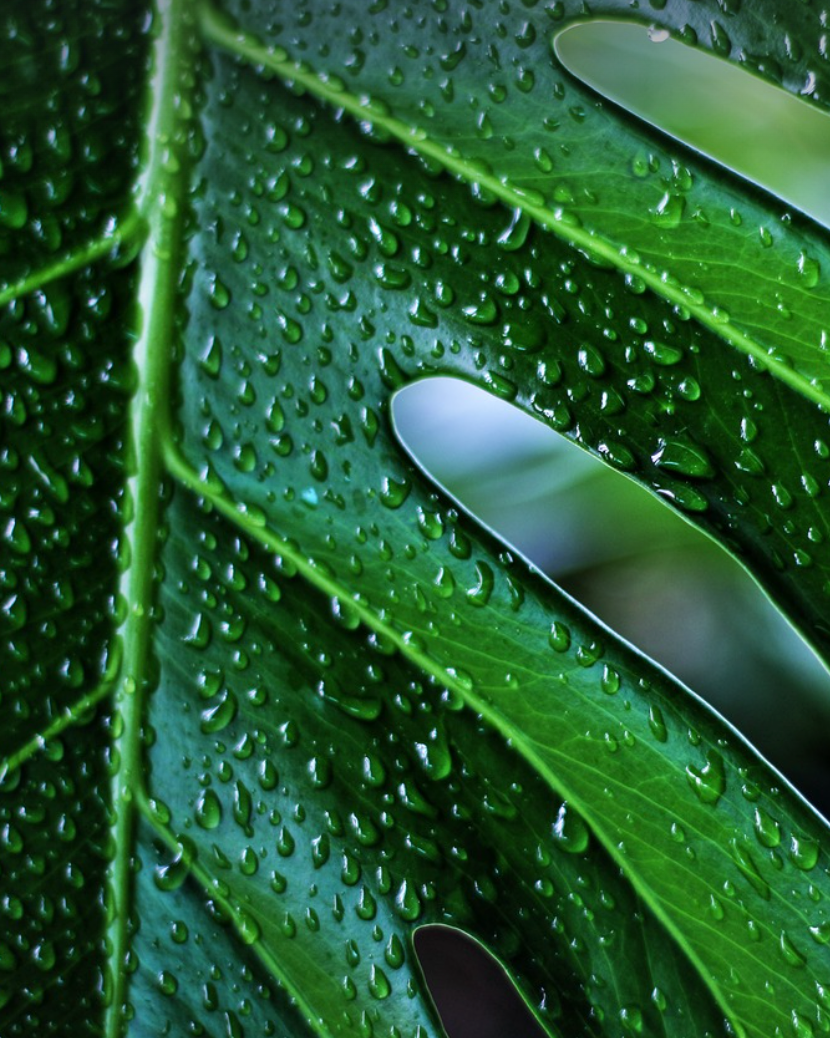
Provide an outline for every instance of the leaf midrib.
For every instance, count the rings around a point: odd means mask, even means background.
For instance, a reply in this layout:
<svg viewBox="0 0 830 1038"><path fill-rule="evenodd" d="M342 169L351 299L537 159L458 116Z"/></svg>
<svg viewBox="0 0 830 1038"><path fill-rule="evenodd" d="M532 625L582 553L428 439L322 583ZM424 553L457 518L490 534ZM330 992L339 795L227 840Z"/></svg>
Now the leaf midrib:
<svg viewBox="0 0 830 1038"><path fill-rule="evenodd" d="M129 412L135 474L129 478L127 488L133 504L132 518L125 529L131 560L119 587L129 609L123 632L123 662L114 700L113 754L119 762L111 783L113 859L107 874L107 896L112 908L107 932L108 962L112 991L105 1014L106 1038L119 1038L122 1032L127 979L123 965L127 958L130 936L128 930L136 799L143 791L142 730L144 689L152 632L161 481L164 475L161 444L168 435L173 320L177 299L182 210L189 170L182 145L186 137L189 100L196 79L192 69L194 40L188 0L161 0L158 9L160 24L153 48L153 68L147 90L147 162L139 177L136 193L145 212L149 231L142 250L137 297L141 329L132 354L140 381Z"/></svg>

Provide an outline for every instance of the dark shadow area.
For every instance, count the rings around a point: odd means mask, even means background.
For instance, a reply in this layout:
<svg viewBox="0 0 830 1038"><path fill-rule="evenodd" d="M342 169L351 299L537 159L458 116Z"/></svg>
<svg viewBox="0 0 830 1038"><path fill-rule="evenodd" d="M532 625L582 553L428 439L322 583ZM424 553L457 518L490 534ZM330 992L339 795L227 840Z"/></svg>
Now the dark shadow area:
<svg viewBox="0 0 830 1038"><path fill-rule="evenodd" d="M414 939L416 952L430 992L449 1038L546 1038L546 1034L533 1017L511 981L496 960L479 944L459 931L446 926L429 925L418 928Z"/></svg>

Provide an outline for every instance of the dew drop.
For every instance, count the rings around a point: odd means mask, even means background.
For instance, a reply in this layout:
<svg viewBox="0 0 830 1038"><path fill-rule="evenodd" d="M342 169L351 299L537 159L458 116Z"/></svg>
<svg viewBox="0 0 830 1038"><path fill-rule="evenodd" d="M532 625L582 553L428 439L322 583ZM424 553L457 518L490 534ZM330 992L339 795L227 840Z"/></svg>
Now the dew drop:
<svg viewBox="0 0 830 1038"><path fill-rule="evenodd" d="M652 456L652 462L660 469L693 478L712 478L716 473L705 449L688 438L660 439L658 449Z"/></svg>
<svg viewBox="0 0 830 1038"><path fill-rule="evenodd" d="M554 621L551 627L548 640L552 649L557 652L564 652L568 650L571 644L571 635L567 626L563 623L559 621Z"/></svg>
<svg viewBox="0 0 830 1038"><path fill-rule="evenodd" d="M652 221L659 227L663 229L674 229L679 225L683 217L686 203L683 195L672 192L666 192L655 207L651 211Z"/></svg>
<svg viewBox="0 0 830 1038"><path fill-rule="evenodd" d="M230 290L221 279L218 274L214 274L211 279L211 283L209 296L211 304L217 309L223 310L228 306L231 300L231 294Z"/></svg>
<svg viewBox="0 0 830 1038"><path fill-rule="evenodd" d="M480 607L486 606L490 599L494 586L494 575L492 569L487 563L481 562L477 562L475 566L477 583L467 591L467 599L473 605Z"/></svg>
<svg viewBox="0 0 830 1038"><path fill-rule="evenodd" d="M801 870L808 871L814 868L817 863L819 855L819 843L814 838L797 835L793 835L790 842L789 857L793 864Z"/></svg>
<svg viewBox="0 0 830 1038"><path fill-rule="evenodd" d="M739 870L759 895L766 900L770 900L771 894L769 884L763 879L749 850L743 842L733 837L729 842L729 848L734 862Z"/></svg>
<svg viewBox="0 0 830 1038"><path fill-rule="evenodd" d="M754 815L754 830L757 838L762 845L767 848L774 848L780 844L781 836L780 828L779 824L760 807L756 807Z"/></svg>
<svg viewBox="0 0 830 1038"><path fill-rule="evenodd" d="M668 737L667 727L664 720L661 708L656 704L652 704L649 709L649 715L648 719L649 727L655 739L661 742L665 742Z"/></svg>
<svg viewBox="0 0 830 1038"><path fill-rule="evenodd" d="M565 802L561 806L552 828L552 835L557 847L570 854L582 854L587 850L589 842L589 830L580 816Z"/></svg>
<svg viewBox="0 0 830 1038"><path fill-rule="evenodd" d="M222 811L221 803L213 790L209 788L202 792L197 800L195 808L195 820L200 827L207 830L215 829L221 823Z"/></svg>
<svg viewBox="0 0 830 1038"><path fill-rule="evenodd" d="M801 252L799 258L797 267L801 285L805 288L810 289L814 288L818 284L820 273L820 264L816 259L812 258L805 252Z"/></svg>
<svg viewBox="0 0 830 1038"><path fill-rule="evenodd" d="M716 750L708 750L707 755L707 764L702 768L698 768L691 764L686 766L686 775L692 788L702 802L706 804L716 804L725 791L726 781L724 764L722 756Z"/></svg>
<svg viewBox="0 0 830 1038"><path fill-rule="evenodd" d="M370 972L369 991L373 998L380 1000L386 999L391 993L391 985L384 971L378 965L373 965Z"/></svg>
<svg viewBox="0 0 830 1038"><path fill-rule="evenodd" d="M785 961L791 966L795 968L803 968L806 964L806 958L802 954L794 945L785 931L782 930L780 935L779 944L779 949Z"/></svg>
<svg viewBox="0 0 830 1038"><path fill-rule="evenodd" d="M235 694L229 690L225 688L218 703L202 711L200 726L201 731L206 734L212 734L222 731L233 721L237 713L238 703Z"/></svg>

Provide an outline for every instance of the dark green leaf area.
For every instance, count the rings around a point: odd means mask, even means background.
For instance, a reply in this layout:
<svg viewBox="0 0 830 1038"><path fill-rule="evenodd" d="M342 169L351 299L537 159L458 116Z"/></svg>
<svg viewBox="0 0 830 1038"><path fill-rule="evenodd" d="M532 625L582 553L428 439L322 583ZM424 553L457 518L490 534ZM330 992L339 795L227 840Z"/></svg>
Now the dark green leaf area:
<svg viewBox="0 0 830 1038"><path fill-rule="evenodd" d="M215 516L206 516L186 494L176 494L163 561L169 578L160 603L165 617L157 639L163 668L152 701L151 790L159 825L181 835L179 851L164 846L153 882L166 894L156 901L153 919L195 918L187 929L216 925L191 915L205 895L260 959L253 976L269 971L299 999L298 1009L312 1020L325 1014L330 1034L419 1035L438 1034L412 950L413 928L426 922L448 922L478 937L505 963L526 997L557 1035L605 1034L599 1021L640 1021L650 1034L692 1034L724 1035L721 1014L676 947L572 809L506 743L502 735L361 625L331 619L321 595ZM164 954L154 953L150 969L139 951L143 978L171 974L183 995L195 986L188 949L163 942ZM143 1017L142 996L134 991L136 1014ZM201 868L187 876L187 859Z"/></svg>
<svg viewBox="0 0 830 1038"><path fill-rule="evenodd" d="M108 786L111 774L104 748L109 734L105 715L88 719L49 744L48 751L30 760L0 786L0 1032L6 1038L29 1038L59 1034L90 1038L100 1035L104 989L105 949L104 945L105 909L102 895L106 866L112 852L109 839Z"/></svg>
<svg viewBox="0 0 830 1038"><path fill-rule="evenodd" d="M135 880L134 900L136 919L153 923L139 925L133 938L133 972L129 998L130 1035L151 1038L161 1035L218 1035L234 1038L253 1038L303 1033L296 1025L296 1012L287 1005L288 995L279 989L273 976L262 967L253 950L240 941L228 914L222 910L217 898L177 872L176 857L146 819L142 819L138 836L140 868ZM175 895L167 890L173 883L178 884Z"/></svg>
<svg viewBox="0 0 830 1038"><path fill-rule="evenodd" d="M93 266L7 305L0 318L0 398L2 402L0 465L0 609L2 613L0 648L0 703L8 722L0 732L0 755L15 752L101 682L105 671L114 669L117 652L112 636L120 611L115 594L119 572L129 562L122 532L130 513L124 487L124 442L127 411L136 380L123 313L129 311L136 281L132 270L112 272Z"/></svg>
<svg viewBox="0 0 830 1038"><path fill-rule="evenodd" d="M518 189L527 205L538 207L566 238L568 225L597 235L579 242L630 274L633 287L662 282L660 292L674 285L690 310L720 308L716 323L742 328L761 348L792 363L805 381L827 382L828 370L821 342L826 341L830 262L825 237L809 222L784 213L765 196L601 100L562 68L551 49L552 38L570 21L587 17L582 2L451 5L380 3L367 6L356 0L333 7L311 4L287 11L282 3L260 4L254 13L239 4L239 24L284 47L289 56L328 76L335 105L337 92L371 99L377 138L389 136L387 116L420 130L441 147L452 147L468 180L484 173L494 178L482 194L491 201ZM828 78L818 73L824 30L819 9L802 4L664 1L635 12L627 2L606 0L591 6L590 17L636 18L765 75L797 94L827 106ZM714 113L701 113L701 120L718 118Z"/></svg>
<svg viewBox="0 0 830 1038"><path fill-rule="evenodd" d="M196 202L199 222L214 230L195 241L188 352L182 374L189 391L182 416L195 458L207 457L229 486L251 484L236 495L271 509L277 500L299 520L326 513L360 516L373 498L390 504L407 493L407 477L386 437L377 438L392 390L411 378L439 371L458 374L510 400L650 487L741 557L815 645L826 648L830 635L824 616L829 571L823 498L830 474L827 420L808 402L651 294L632 294L617 273L598 269L555 237L524 223L520 247L502 248L512 226L525 220L498 208L485 208L447 177L433 177L394 148L366 144L349 124L338 127L326 113L295 99L286 117L287 96L220 58L205 116L213 140L199 168L202 181L216 186ZM382 470L365 486L369 447L383 453ZM421 533L439 535L440 519L423 516ZM777 434L786 426L795 450L784 449ZM250 109L264 113L257 123L239 114Z"/></svg>
<svg viewBox="0 0 830 1038"><path fill-rule="evenodd" d="M124 187L134 176L138 160L139 120L144 95L149 19L143 5L127 0L104 5L81 2L6 3L0 19L0 94L3 116L0 132L0 289L84 245L95 235L113 231L112 217L125 214L129 199Z"/></svg>
<svg viewBox="0 0 830 1038"><path fill-rule="evenodd" d="M352 129L219 58L203 114L212 139L198 170L197 222L211 231L192 242L193 276L180 385L182 450L215 499L245 505L241 525L291 538L282 553L337 599L348 617L355 596L381 638L390 638L417 664L484 712L583 814L689 941L685 946L751 1033L768 1030L770 1014L816 1018L815 987L784 980L774 1009L759 1008L765 987L807 960L817 983L824 974L827 952L810 938L809 892L828 883L815 861L787 859L756 836L756 809L777 820L791 839L817 845L821 826L796 803L779 802L778 783L702 708L473 528L401 455L388 421L388 395L409 378L436 371L460 374L515 400L685 508L701 525L737 544L817 641L821 633L823 521L815 499L821 488L799 477L827 465L823 417L807 403L653 298L627 292L618 274L597 269L530 227L518 250L493 252L511 217L500 209L481 208L462 187L408 163L402 179L400 151L364 143ZM772 444L787 414L795 450L780 456ZM514 344L513 313L537 339ZM768 897L786 867L791 895ZM799 951L790 959L780 948L782 931ZM817 545L809 560L796 558L795 545ZM746 472L750 447L760 469ZM734 911L722 909L722 897L735 898ZM394 263L394 285L382 283Z"/></svg>

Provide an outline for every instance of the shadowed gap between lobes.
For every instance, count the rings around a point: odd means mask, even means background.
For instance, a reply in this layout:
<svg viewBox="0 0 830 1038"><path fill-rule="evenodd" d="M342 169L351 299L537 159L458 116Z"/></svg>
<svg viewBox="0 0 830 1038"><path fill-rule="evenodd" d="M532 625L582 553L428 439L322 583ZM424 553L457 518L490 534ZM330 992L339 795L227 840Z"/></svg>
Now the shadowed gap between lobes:
<svg viewBox="0 0 830 1038"><path fill-rule="evenodd" d="M415 950L430 993L449 1038L544 1038L545 1033L500 964L481 944L455 928L443 925L426 925L418 928L414 938Z"/></svg>
<svg viewBox="0 0 830 1038"><path fill-rule="evenodd" d="M826 189L830 155L830 115L735 64L671 38L667 32L650 30L639 24L609 20L595 20L569 26L554 38L554 51L568 71L608 99L676 139L779 197L825 226L830 227L830 197Z"/></svg>

